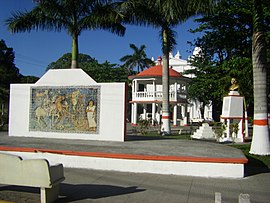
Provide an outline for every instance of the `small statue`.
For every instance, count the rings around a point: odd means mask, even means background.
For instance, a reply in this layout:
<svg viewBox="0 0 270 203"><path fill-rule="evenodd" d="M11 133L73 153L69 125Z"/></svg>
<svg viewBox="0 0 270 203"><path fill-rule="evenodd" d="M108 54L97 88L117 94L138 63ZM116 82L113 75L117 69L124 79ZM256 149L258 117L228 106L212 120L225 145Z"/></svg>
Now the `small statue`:
<svg viewBox="0 0 270 203"><path fill-rule="evenodd" d="M231 80L231 84L232 84L229 89L231 91L237 91L239 87L239 85L236 79L237 78L232 78Z"/></svg>

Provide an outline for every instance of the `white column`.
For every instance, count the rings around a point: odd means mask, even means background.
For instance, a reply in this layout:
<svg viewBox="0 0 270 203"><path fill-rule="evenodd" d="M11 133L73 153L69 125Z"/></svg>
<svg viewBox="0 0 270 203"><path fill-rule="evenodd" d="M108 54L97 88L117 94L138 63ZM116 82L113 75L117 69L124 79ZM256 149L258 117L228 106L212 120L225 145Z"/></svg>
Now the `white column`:
<svg viewBox="0 0 270 203"><path fill-rule="evenodd" d="M146 105L147 104L143 104L143 116L145 120L147 119L146 112L147 114Z"/></svg>
<svg viewBox="0 0 270 203"><path fill-rule="evenodd" d="M187 114L187 106L185 103L184 108L184 121L183 125L186 126L188 125Z"/></svg>
<svg viewBox="0 0 270 203"><path fill-rule="evenodd" d="M134 122L134 103L132 103L131 106L131 124L135 123Z"/></svg>
<svg viewBox="0 0 270 203"><path fill-rule="evenodd" d="M230 119L227 119L227 123L226 130L227 136L225 137L229 138L230 136L230 123L231 125Z"/></svg>
<svg viewBox="0 0 270 203"><path fill-rule="evenodd" d="M154 79L153 82L153 100L156 100L156 84Z"/></svg>
<svg viewBox="0 0 270 203"><path fill-rule="evenodd" d="M160 109L160 103L159 105L158 103L156 117L157 123L159 126L161 122L160 115L161 115L160 112L161 114Z"/></svg>
<svg viewBox="0 0 270 203"><path fill-rule="evenodd" d="M137 96L136 94L138 90L138 85L137 80L134 80L134 98L138 99L136 98Z"/></svg>
<svg viewBox="0 0 270 203"><path fill-rule="evenodd" d="M178 104L174 105L173 119L173 125L176 126L177 126L177 105Z"/></svg>
<svg viewBox="0 0 270 203"><path fill-rule="evenodd" d="M137 125L137 103L134 103L134 108L133 121L134 121L133 124L136 125Z"/></svg>
<svg viewBox="0 0 270 203"><path fill-rule="evenodd" d="M174 86L175 96L175 101L177 101L177 83L176 81Z"/></svg>
<svg viewBox="0 0 270 203"><path fill-rule="evenodd" d="M243 137L244 139L243 130L243 119L241 119L238 125L238 130L237 137L240 142L243 142L244 141Z"/></svg>
<svg viewBox="0 0 270 203"><path fill-rule="evenodd" d="M245 137L249 137L248 123L248 118L247 111L245 111Z"/></svg>
<svg viewBox="0 0 270 203"><path fill-rule="evenodd" d="M156 109L156 104L154 103L152 103L152 125L154 125L156 120L156 113L155 115Z"/></svg>

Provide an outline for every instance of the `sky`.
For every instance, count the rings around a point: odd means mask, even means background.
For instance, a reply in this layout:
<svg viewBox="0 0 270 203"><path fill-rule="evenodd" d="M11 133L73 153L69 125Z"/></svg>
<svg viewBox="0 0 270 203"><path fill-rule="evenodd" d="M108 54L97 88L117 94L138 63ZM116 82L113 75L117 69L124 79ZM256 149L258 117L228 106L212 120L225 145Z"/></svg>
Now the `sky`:
<svg viewBox="0 0 270 203"><path fill-rule="evenodd" d="M19 11L30 11L35 5L32 0L0 0L0 39L4 40L7 46L13 48L15 55L15 64L19 69L21 74L25 76L30 75L41 77L45 72L46 68L50 63L55 61L60 58L63 54L71 52L71 37L67 34L65 30L58 32L39 31L33 30L30 32L17 33L13 34L9 32L5 24L5 20L10 17L12 12ZM129 45L134 44L138 47L145 44L146 48L145 51L148 58L154 57L155 60L162 55L161 48L161 42L159 36L159 29L154 29L150 27L143 27L131 25L127 25L124 37L120 37L107 31L98 30L92 31L83 31L79 38L79 52L85 54L89 55L94 58L100 63L107 61L111 63L122 64L119 59L124 56L133 53ZM173 52L174 56L178 50L179 51L183 59L187 59L194 48L189 45L186 41L193 41L200 35L190 33L188 30L198 27L198 24L194 22L193 18L174 28L177 33L176 39L177 44Z"/></svg>

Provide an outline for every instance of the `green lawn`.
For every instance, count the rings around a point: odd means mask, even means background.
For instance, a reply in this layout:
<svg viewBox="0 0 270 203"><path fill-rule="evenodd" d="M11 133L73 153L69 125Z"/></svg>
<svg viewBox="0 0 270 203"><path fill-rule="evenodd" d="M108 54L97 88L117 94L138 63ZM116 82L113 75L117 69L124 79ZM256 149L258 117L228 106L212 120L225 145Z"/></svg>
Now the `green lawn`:
<svg viewBox="0 0 270 203"><path fill-rule="evenodd" d="M249 166L258 167L268 167L270 170L270 156L261 156L249 154L250 147L251 143L247 143L245 144L231 144L230 146L240 149L245 155L248 159L249 160L248 164Z"/></svg>

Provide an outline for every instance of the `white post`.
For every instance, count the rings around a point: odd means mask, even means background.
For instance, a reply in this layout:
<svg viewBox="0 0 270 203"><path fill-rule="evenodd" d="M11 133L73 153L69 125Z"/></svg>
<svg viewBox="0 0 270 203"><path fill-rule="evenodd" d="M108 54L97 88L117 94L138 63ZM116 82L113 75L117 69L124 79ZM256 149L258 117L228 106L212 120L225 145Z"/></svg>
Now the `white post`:
<svg viewBox="0 0 270 203"><path fill-rule="evenodd" d="M131 106L131 124L135 123L134 122L134 103L132 103Z"/></svg>
<svg viewBox="0 0 270 203"><path fill-rule="evenodd" d="M177 105L178 104L174 105L174 109L173 118L173 125L176 126L177 126Z"/></svg>
<svg viewBox="0 0 270 203"><path fill-rule="evenodd" d="M238 203L250 203L250 195L248 194L242 194L242 192L239 196L238 201Z"/></svg>
<svg viewBox="0 0 270 203"><path fill-rule="evenodd" d="M187 126L188 124L187 111L187 106L185 103L184 108L184 126Z"/></svg>
<svg viewBox="0 0 270 203"><path fill-rule="evenodd" d="M175 82L174 90L175 92L175 101L177 101L177 82Z"/></svg>
<svg viewBox="0 0 270 203"><path fill-rule="evenodd" d="M152 103L152 125L155 125L156 117L156 113L155 115L156 109L156 104L154 103Z"/></svg>
<svg viewBox="0 0 270 203"><path fill-rule="evenodd" d="M146 104L143 104L143 117L145 118L142 118L146 120L147 118L146 113L147 115Z"/></svg>
<svg viewBox="0 0 270 203"><path fill-rule="evenodd" d="M153 100L156 100L156 84L154 79L153 82Z"/></svg>
<svg viewBox="0 0 270 203"><path fill-rule="evenodd" d="M238 125L238 130L237 137L240 142L243 142L244 141L243 126L243 119L241 119Z"/></svg>
<svg viewBox="0 0 270 203"><path fill-rule="evenodd" d="M136 96L137 98L137 94L136 94L138 90L138 85L137 80L134 80L134 90L133 95L134 93L134 99L137 99Z"/></svg>
<svg viewBox="0 0 270 203"><path fill-rule="evenodd" d="M249 137L249 133L248 124L248 118L247 111L245 111L245 137Z"/></svg>
<svg viewBox="0 0 270 203"><path fill-rule="evenodd" d="M231 137L230 136L230 119L227 119L227 128L226 126L227 138Z"/></svg>
<svg viewBox="0 0 270 203"><path fill-rule="evenodd" d="M160 115L160 106L158 103L156 117L157 123L159 126L161 122L160 117L161 113Z"/></svg>
<svg viewBox="0 0 270 203"><path fill-rule="evenodd" d="M137 125L137 103L134 103L134 108L133 121L134 121L133 124L136 125Z"/></svg>

